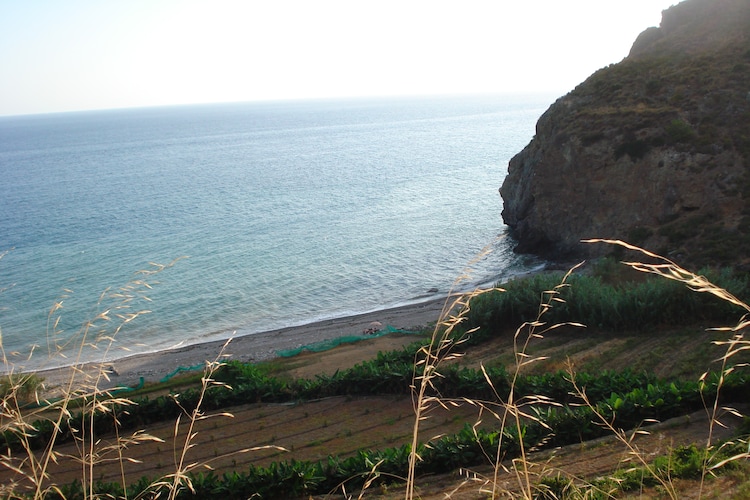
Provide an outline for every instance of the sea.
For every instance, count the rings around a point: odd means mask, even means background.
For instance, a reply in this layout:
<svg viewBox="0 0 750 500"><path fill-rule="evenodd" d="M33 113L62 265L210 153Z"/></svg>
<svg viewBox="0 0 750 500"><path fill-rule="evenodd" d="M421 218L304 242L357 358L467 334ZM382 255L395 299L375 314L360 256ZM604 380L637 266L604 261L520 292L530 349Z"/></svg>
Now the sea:
<svg viewBox="0 0 750 500"><path fill-rule="evenodd" d="M490 286L544 265L540 261L511 252L514 244L501 218L502 202L498 190L506 174L509 159L532 140L536 121L554 99L548 95L486 95L289 101L177 106L0 117L0 329L5 362L28 369L99 360L271 330L441 298L451 291Z"/></svg>

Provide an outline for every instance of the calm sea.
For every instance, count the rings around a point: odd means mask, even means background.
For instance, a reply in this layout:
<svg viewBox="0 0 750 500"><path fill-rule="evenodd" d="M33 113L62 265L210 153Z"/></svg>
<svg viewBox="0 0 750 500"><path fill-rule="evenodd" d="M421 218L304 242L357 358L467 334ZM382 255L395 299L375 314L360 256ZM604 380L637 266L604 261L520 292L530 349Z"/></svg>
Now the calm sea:
<svg viewBox="0 0 750 500"><path fill-rule="evenodd" d="M103 111L0 118L0 252L8 251L0 260L0 320L4 351L27 353L34 344L39 346L34 359L45 359L49 350L70 341L63 351L72 359L83 324L110 309L111 322L95 321L88 339L109 334L121 322L115 314L150 310L120 330L117 345L138 352L244 334L421 301L446 293L471 260L488 244L493 252L474 266L463 288L492 283L539 264L514 255L501 218L502 202L498 193L510 158L532 139L536 120L552 101L550 96L488 96L459 98L385 99L229 104ZM144 299L134 299L120 310L121 298L99 298L141 278L152 284ZM186 257L157 275L141 276L135 272ZM124 293L138 295L139 290L126 287ZM128 353L117 350L109 358ZM49 312L61 300L62 308Z"/></svg>

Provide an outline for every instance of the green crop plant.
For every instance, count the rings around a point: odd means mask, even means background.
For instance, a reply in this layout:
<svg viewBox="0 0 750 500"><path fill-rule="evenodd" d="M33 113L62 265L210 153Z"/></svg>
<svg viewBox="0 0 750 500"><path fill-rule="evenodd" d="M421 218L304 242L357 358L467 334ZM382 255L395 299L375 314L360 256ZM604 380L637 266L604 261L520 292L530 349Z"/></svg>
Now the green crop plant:
<svg viewBox="0 0 750 500"><path fill-rule="evenodd" d="M572 444L609 434L631 442L631 437L647 430L643 424L703 408L706 401L735 400L747 392L750 382L732 362L740 359L747 346L742 333L745 323L718 331L711 338L725 353L717 372L704 374L700 380L663 379L637 369L584 371L574 368L550 372L526 369L545 363L533 346L544 337L555 334L564 324L577 328L576 317L606 329L649 329L667 323L679 324L688 317L705 319L726 318L745 303L739 298L748 290L745 278L725 271L694 275L663 259L658 265L629 264L639 274L645 271L671 280L634 279L611 270L590 275L550 274L510 283L504 288L450 297L445 314L428 343L418 343L401 350L385 353L349 369L308 380L281 379L262 367L237 362L208 364L200 388L187 390L180 394L127 402L112 400L106 411L93 412L82 402L80 415L72 415L60 428L47 421L32 422L28 438L6 431L4 448L43 450L50 439L60 442L81 424L96 438L147 422L160 422L170 415L178 421L174 438L178 459L174 469L161 478L106 485L90 479L84 485L59 485L59 490L67 500L103 495L119 498L143 496L223 498L259 496L279 498L322 494L345 488L347 493L399 477L414 485L422 474L438 473L489 463L496 467L484 487L495 497L505 493L497 478L504 460L512 462L524 499L555 495L596 497L597 492L610 491L614 482L604 485L572 483L563 475L537 481L531 451ZM222 410L238 404L265 402L296 402L332 395L411 394L419 405L410 444L398 446L404 438L390 435L394 447L380 450L360 450L348 458L329 457L319 462L284 461L224 474L201 472L189 458L195 435L193 424L209 418L209 410ZM698 475L700 480L745 458L745 449L708 443L704 446L640 464L638 484L659 484L669 494L671 477ZM474 406L483 422L467 423L460 432L422 442L416 432L430 409L462 403ZM507 335L510 318L522 325L513 335L512 363L472 368L462 365L459 350L497 335ZM726 284L721 289L711 283L714 279ZM715 416L717 406L708 408ZM46 497L57 498L50 490Z"/></svg>

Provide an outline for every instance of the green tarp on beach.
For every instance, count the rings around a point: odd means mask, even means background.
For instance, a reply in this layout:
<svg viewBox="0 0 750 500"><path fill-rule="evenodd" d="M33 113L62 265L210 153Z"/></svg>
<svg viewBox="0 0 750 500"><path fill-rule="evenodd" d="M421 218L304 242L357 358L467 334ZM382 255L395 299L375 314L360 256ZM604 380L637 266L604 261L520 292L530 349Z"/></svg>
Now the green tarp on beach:
<svg viewBox="0 0 750 500"><path fill-rule="evenodd" d="M418 334L422 332L418 331L410 331L398 329L388 325L378 331L371 334L346 336L336 338L305 345L294 349L280 350L275 353L280 357L292 357L304 352L323 352L334 348L345 343L353 343L364 340L380 337L391 333L410 334Z"/></svg>

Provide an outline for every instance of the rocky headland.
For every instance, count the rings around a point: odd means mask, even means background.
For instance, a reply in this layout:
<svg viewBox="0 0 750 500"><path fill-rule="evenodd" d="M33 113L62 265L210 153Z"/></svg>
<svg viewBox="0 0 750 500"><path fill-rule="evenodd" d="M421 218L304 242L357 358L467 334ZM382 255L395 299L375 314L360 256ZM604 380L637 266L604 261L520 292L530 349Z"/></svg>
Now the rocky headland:
<svg viewBox="0 0 750 500"><path fill-rule="evenodd" d="M538 119L536 134L528 146L510 161L508 174L500 190L504 203L503 218L518 241L516 252L537 254L554 260L595 257L612 252L613 247L580 243L585 238L617 238L693 265L730 264L742 267L750 265L750 108L750 2L746 0L686 0L662 12L661 26L646 29L635 41L627 58L600 70L555 103Z"/></svg>

